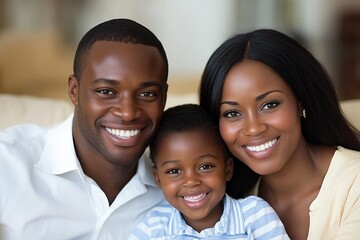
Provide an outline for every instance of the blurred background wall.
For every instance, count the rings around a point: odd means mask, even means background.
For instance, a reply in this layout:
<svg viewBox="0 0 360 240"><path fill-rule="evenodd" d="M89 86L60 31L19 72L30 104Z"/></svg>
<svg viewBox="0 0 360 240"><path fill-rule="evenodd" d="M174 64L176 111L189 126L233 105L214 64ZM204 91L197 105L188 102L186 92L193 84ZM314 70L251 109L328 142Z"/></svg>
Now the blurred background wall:
<svg viewBox="0 0 360 240"><path fill-rule="evenodd" d="M150 28L163 43L168 55L170 65L169 92L182 92L197 91L198 83L207 60L215 49L226 39L234 34L260 28L271 28L276 29L296 38L314 54L330 73L341 99L360 98L360 0L184 0L39 0L0 0L0 93L27 94L48 97L67 99L67 77L72 71L72 64L75 48L82 35L89 29L100 22L113 18L131 18Z"/></svg>

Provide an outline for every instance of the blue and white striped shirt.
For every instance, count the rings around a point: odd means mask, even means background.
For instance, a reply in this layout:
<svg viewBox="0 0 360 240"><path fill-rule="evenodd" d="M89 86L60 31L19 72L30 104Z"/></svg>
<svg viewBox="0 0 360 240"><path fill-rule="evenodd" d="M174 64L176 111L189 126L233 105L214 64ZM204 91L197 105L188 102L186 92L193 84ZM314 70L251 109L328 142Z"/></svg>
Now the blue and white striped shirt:
<svg viewBox="0 0 360 240"><path fill-rule="evenodd" d="M147 218L138 225L129 239L134 240L136 239L141 240L150 239L154 240L159 239L180 239L184 240L195 239L256 239L260 240L281 239L290 239L287 234L282 223L275 212L268 203L256 196L252 196L242 199L236 200L225 194L224 201L224 210L220 219L213 228L204 229L200 233L188 226L182 217L180 212L167 202L165 201L156 206L147 214Z"/></svg>

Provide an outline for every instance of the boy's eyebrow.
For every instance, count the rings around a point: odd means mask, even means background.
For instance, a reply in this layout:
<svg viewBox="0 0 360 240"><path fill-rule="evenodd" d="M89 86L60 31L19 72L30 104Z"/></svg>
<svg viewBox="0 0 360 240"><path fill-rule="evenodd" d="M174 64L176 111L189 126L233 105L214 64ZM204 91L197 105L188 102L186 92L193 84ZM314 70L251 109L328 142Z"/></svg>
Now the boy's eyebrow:
<svg viewBox="0 0 360 240"><path fill-rule="evenodd" d="M204 154L199 156L194 159L196 161L200 160L204 158L210 157L211 158L218 158L212 154L206 153L208 154ZM160 165L161 167L168 164L180 162L182 160L178 160L174 159L175 160L167 160L165 161Z"/></svg>
<svg viewBox="0 0 360 240"><path fill-rule="evenodd" d="M179 162L181 160L168 160L166 161L165 161L159 166L163 167L163 166L168 164L175 163Z"/></svg>

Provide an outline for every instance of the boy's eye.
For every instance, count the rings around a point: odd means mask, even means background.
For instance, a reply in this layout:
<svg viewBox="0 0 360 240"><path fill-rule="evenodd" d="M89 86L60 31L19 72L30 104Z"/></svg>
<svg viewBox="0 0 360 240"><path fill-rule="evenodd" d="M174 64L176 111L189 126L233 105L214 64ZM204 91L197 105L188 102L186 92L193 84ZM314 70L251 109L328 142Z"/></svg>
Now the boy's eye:
<svg viewBox="0 0 360 240"><path fill-rule="evenodd" d="M199 170L208 170L213 168L214 166L215 165L207 164L203 164L205 165L201 165L199 168Z"/></svg>
<svg viewBox="0 0 360 240"><path fill-rule="evenodd" d="M181 171L178 169L171 169L165 172L168 174L179 174Z"/></svg>

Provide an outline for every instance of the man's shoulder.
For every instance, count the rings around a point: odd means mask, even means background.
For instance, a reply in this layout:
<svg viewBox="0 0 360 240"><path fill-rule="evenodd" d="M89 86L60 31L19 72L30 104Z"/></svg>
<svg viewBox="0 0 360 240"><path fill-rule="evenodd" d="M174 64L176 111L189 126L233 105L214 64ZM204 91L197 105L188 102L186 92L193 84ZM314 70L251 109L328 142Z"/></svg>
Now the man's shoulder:
<svg viewBox="0 0 360 240"><path fill-rule="evenodd" d="M38 125L32 124L21 124L19 125L15 125L13 126L0 131L0 143L12 141L27 141L32 139L42 134L47 131L47 129Z"/></svg>
<svg viewBox="0 0 360 240"><path fill-rule="evenodd" d="M22 164L26 164L32 161L33 157L35 157L39 148L44 145L44 137L43 137L47 130L37 125L23 124L8 128L0 132L0 159L1 168L6 168L14 165Z"/></svg>
<svg viewBox="0 0 360 240"><path fill-rule="evenodd" d="M55 126L51 128L48 128L33 124L20 124L5 129L0 132L0 163L2 166L6 166L6 163L13 164L21 164L21 162L28 164L29 163L34 163L39 160L46 145L49 138L49 133L54 132L52 138L56 139L52 141L59 141L57 136L59 131L63 132L64 129L59 129L59 126Z"/></svg>
<svg viewBox="0 0 360 240"><path fill-rule="evenodd" d="M0 155L1 155L9 151L16 153L18 149L19 151L28 149L32 149L32 145L37 143L39 140L43 139L43 137L47 131L47 129L37 125L29 124L23 124L10 127L0 132L0 150L1 148Z"/></svg>

